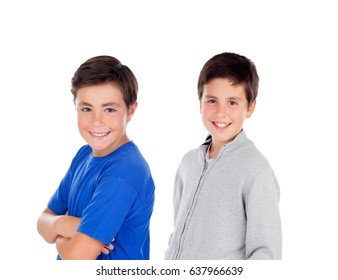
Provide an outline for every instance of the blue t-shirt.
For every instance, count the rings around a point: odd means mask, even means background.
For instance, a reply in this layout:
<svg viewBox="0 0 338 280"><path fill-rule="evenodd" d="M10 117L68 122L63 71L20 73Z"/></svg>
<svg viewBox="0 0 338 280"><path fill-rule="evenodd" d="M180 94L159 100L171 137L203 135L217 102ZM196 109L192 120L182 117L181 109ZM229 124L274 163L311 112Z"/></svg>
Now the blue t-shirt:
<svg viewBox="0 0 338 280"><path fill-rule="evenodd" d="M149 167L136 145L132 142L128 142L107 156L99 157L94 157L90 146L85 145L77 153L59 187L51 198L48 204L49 209L60 216L68 211L68 215L82 218L77 231L96 239L108 245L115 237L114 248L109 255L101 254L96 259L149 259L150 240L149 233L149 225L154 203L154 192L155 188Z"/></svg>

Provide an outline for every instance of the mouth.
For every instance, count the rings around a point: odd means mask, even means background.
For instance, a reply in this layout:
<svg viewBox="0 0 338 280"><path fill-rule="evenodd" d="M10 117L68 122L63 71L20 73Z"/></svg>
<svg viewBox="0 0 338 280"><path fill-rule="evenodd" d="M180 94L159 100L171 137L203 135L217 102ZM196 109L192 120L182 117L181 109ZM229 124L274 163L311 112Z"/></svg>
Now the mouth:
<svg viewBox="0 0 338 280"><path fill-rule="evenodd" d="M218 128L223 129L229 127L231 124L232 123L222 122L211 122Z"/></svg>
<svg viewBox="0 0 338 280"><path fill-rule="evenodd" d="M109 134L110 132L111 131L107 132L95 132L89 131L90 134L95 137L99 138L103 138Z"/></svg>

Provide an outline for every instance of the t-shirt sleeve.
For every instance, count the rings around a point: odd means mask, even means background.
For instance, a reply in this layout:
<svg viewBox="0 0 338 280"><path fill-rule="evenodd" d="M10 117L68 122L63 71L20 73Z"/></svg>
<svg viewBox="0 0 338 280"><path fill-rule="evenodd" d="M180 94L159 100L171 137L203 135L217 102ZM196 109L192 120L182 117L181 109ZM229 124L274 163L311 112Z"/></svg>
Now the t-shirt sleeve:
<svg viewBox="0 0 338 280"><path fill-rule="evenodd" d="M124 221L128 216L129 212L136 200L137 194L134 188L123 179L121 178L107 176L100 180L91 200L85 209L82 216L78 231L94 238L106 244L110 244L112 240L116 235Z"/></svg>
<svg viewBox="0 0 338 280"><path fill-rule="evenodd" d="M50 199L47 205L49 209L58 215L62 215L66 213L68 209L68 203L69 189L71 173L71 169L69 167L69 169L60 183L59 187L56 190Z"/></svg>
<svg viewBox="0 0 338 280"><path fill-rule="evenodd" d="M86 146L81 147L77 153L74 157L69 168L68 169L65 175L61 181L59 186L54 193L50 199L47 205L49 209L53 211L56 215L61 215L65 214L68 210L68 204L69 194L72 178L73 170L77 163L79 159L80 159L88 153L89 145L84 145Z"/></svg>

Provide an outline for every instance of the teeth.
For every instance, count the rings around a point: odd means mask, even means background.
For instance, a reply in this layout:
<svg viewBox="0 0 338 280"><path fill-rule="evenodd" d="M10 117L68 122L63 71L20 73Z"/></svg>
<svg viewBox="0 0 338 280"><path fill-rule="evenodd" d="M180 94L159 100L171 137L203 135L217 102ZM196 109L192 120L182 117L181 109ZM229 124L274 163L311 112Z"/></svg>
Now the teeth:
<svg viewBox="0 0 338 280"><path fill-rule="evenodd" d="M224 123L214 122L215 125L220 128L224 128L230 124L228 123Z"/></svg>
<svg viewBox="0 0 338 280"><path fill-rule="evenodd" d="M97 136L95 137L100 137L104 136L108 134L108 132L102 133L93 133L92 131L92 135Z"/></svg>

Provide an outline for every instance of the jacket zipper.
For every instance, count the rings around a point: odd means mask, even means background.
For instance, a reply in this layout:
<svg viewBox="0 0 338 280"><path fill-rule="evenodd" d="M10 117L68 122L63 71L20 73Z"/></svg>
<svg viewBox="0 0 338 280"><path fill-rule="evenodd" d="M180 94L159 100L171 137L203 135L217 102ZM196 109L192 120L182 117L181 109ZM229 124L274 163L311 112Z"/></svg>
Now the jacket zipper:
<svg viewBox="0 0 338 280"><path fill-rule="evenodd" d="M179 259L181 252L182 245L183 241L183 237L187 227L187 222L192 213L192 208L194 207L195 203L196 196L201 185L201 182L208 168L208 164L206 160L204 160L204 166L198 182L198 184L195 190L190 208L185 219L184 225L181 233L178 245L178 247L176 255L174 259Z"/></svg>

